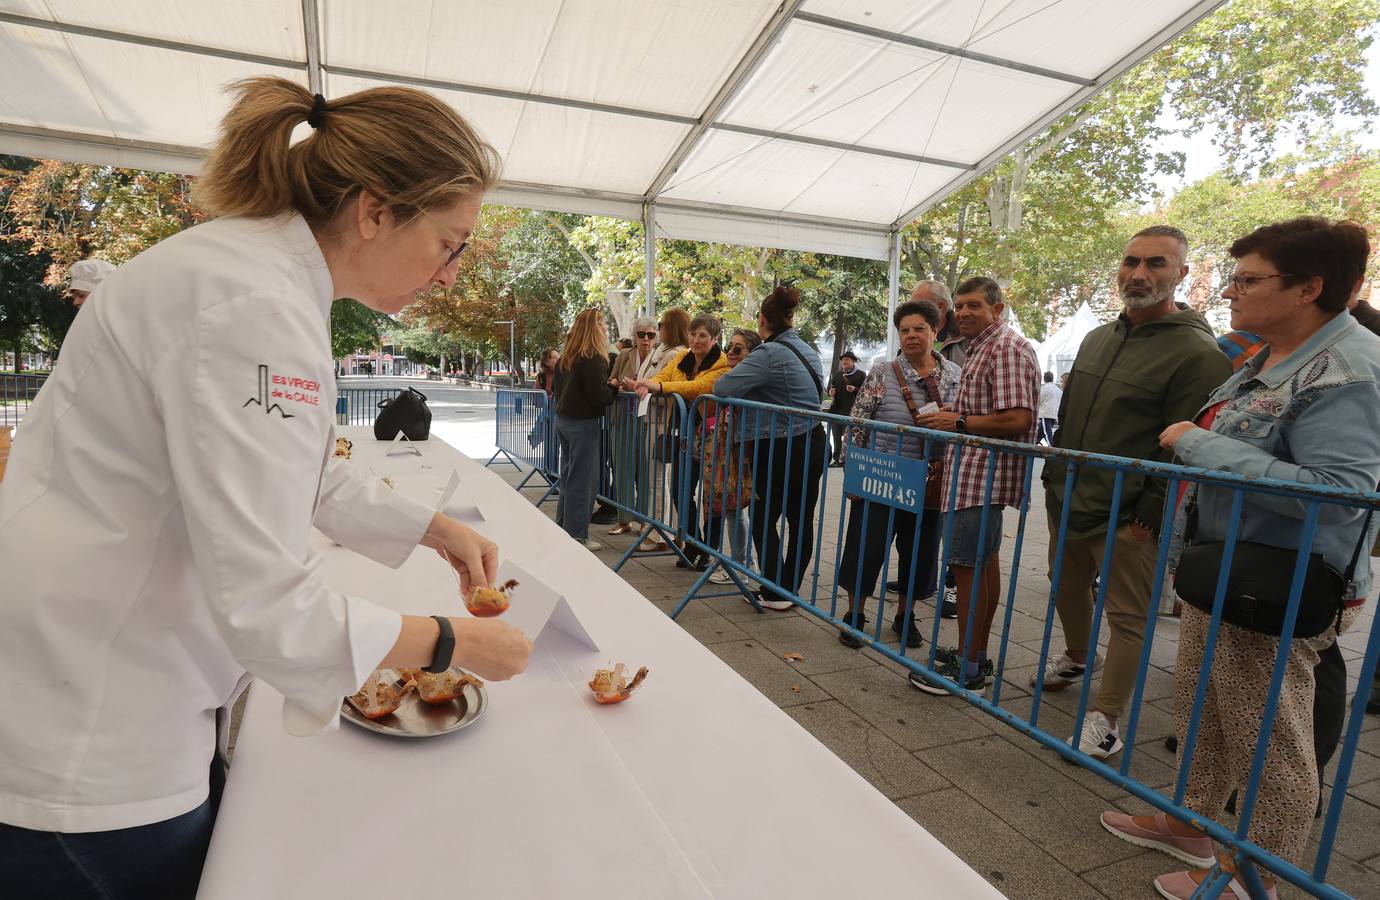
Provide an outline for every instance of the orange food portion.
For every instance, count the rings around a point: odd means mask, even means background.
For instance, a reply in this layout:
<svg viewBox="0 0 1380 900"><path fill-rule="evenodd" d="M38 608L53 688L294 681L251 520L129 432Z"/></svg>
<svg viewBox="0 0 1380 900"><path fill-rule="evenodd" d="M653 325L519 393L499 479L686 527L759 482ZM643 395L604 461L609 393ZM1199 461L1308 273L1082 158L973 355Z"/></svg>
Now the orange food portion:
<svg viewBox="0 0 1380 900"><path fill-rule="evenodd" d="M399 708L407 694L416 687L416 682L408 678L401 686L397 682L396 674L389 670L375 670L358 692L348 698L349 702L365 717L372 720L379 719L392 713Z"/></svg>
<svg viewBox="0 0 1380 900"><path fill-rule="evenodd" d="M515 580L510 580L496 588L488 587L482 587L475 589L466 601L466 608L473 616L486 618L501 615L509 608L509 596L511 592L519 583Z"/></svg>
<svg viewBox="0 0 1380 900"><path fill-rule="evenodd" d="M603 668L597 670L588 685L594 694L596 702L607 705L621 702L629 698L642 683L650 671L644 666L639 669L630 683L624 676L625 664L619 663L611 669Z"/></svg>
<svg viewBox="0 0 1380 900"><path fill-rule="evenodd" d="M467 685L482 686L483 682L470 675L447 670L446 672L436 674L421 672L417 679L417 689L419 697L429 704L438 705L450 702L462 696Z"/></svg>

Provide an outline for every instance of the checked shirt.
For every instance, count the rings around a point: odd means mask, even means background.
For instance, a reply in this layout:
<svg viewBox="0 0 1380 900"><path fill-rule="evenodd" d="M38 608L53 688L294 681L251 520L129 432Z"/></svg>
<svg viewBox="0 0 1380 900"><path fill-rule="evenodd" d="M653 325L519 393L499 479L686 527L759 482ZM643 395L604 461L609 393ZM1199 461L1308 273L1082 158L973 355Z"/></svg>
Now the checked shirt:
<svg viewBox="0 0 1380 900"><path fill-rule="evenodd" d="M1002 322L997 322L969 341L954 408L960 416L984 415L1016 408L1031 410L1031 424L1026 432L1005 439L1033 444L1036 439L1036 415L1039 398L1040 367L1035 353L1030 343ZM958 510L983 505L990 451L964 448L960 467L956 470L957 445L951 445L947 452L943 493L945 508ZM990 503L1020 506L1026 462L1023 457L998 453ZM954 503L950 505L950 478L958 477L958 489Z"/></svg>

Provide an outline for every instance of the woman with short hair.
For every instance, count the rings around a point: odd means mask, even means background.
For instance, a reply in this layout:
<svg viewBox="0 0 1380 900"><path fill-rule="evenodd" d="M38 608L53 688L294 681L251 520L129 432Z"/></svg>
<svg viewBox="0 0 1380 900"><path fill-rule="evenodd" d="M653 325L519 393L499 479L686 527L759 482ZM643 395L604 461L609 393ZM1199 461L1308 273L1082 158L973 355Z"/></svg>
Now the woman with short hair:
<svg viewBox="0 0 1380 900"><path fill-rule="evenodd" d="M688 471L689 485L686 505L683 510L680 503L682 455L679 449L696 434L698 426L692 413L694 400L712 390L714 384L730 367L718 344L722 326L720 320L713 315L697 315L689 324L689 348L677 355L658 373L651 378L636 382L635 389L639 398L650 394L679 396L691 421L680 423L679 434L669 434L672 449L671 468L672 504L680 516L688 539L698 538L698 518L695 498L700 472L698 456L692 454ZM677 566L700 565L700 560L693 553L689 560L677 559Z"/></svg>
<svg viewBox="0 0 1380 900"><path fill-rule="evenodd" d="M1159 439L1184 465L1294 482L1372 492L1380 480L1380 338L1360 327L1347 313L1347 302L1365 274L1370 245L1360 225L1308 217L1261 227L1229 247L1238 264L1222 294L1230 302L1232 327L1258 334L1267 344L1211 395L1195 420L1170 425ZM1278 560L1280 584L1290 582L1297 553L1311 551L1329 570L1326 589L1304 592L1298 608L1314 610L1330 623L1318 634L1291 637L1279 702L1247 837L1262 849L1301 865L1320 791L1313 727L1314 671L1321 655L1358 619L1372 583L1368 553L1376 522L1358 508L1323 505L1311 547L1298 547L1307 503L1246 491L1230 579L1235 579L1239 561L1258 568ZM1234 591L1229 580L1183 805L1205 817L1220 821L1230 793L1243 788L1252 766L1281 635L1233 624ZM1183 603L1176 668L1174 713L1181 765L1206 645L1220 562L1213 548L1231 529L1234 489L1206 485L1191 487L1180 506L1175 533L1190 533L1174 581ZM1163 897L1188 898L1214 864L1214 844L1205 834L1163 814L1136 817L1110 811L1101 815L1104 828L1131 843L1164 851L1193 867L1154 879ZM1270 605L1252 596L1257 614ZM1234 878L1229 889L1246 895ZM1272 897L1274 877L1265 876ZM1194 567L1193 556L1209 563Z"/></svg>
<svg viewBox="0 0 1380 900"><path fill-rule="evenodd" d="M593 552L602 549L602 544L589 538L590 517L599 483L603 415L616 394L609 382L607 327L602 310L588 307L577 315L564 344L556 376L557 431L560 436L561 470L557 522L567 533Z"/></svg>
<svg viewBox="0 0 1380 900"><path fill-rule="evenodd" d="M890 629L911 648L919 648L923 641L912 614L914 601L935 596L941 526L941 483L946 444L935 440L929 447L926 485L916 487L919 513L860 498L851 498L845 541L837 581L849 601L848 625L863 632L869 621L865 611L867 599L874 595L890 543L894 547L900 594ZM874 361L852 410L852 419L913 426L920 410L928 405L949 406L956 400L961 369L933 348L943 317L934 302L911 300L899 306L892 317L900 343L900 353L894 360L881 355ZM925 456L924 438L912 436L898 436L853 425L850 436L853 446L879 453L919 459ZM852 630L840 629L839 642L856 650L864 643Z"/></svg>
<svg viewBox="0 0 1380 900"><path fill-rule="evenodd" d="M753 472L755 496L749 516L762 574L788 593L796 595L814 550L814 514L829 444L820 421L801 415L763 413L757 409L741 411L740 427ZM715 396L750 400L814 412L819 410L824 395L823 368L818 352L801 338L794 327L795 311L800 302L799 291L780 285L761 303L757 326L764 342L714 385ZM764 608L789 612L794 602L786 595L765 585L756 599ZM781 528L783 520L786 533L784 552Z"/></svg>
<svg viewBox="0 0 1380 900"><path fill-rule="evenodd" d="M520 632L493 619L408 616L332 589L311 543L313 526L348 548L396 568L422 543L448 557L467 592L497 577L497 547L468 528L333 457L336 388L328 333L332 301L349 297L393 315L434 285L450 286L487 189L498 181L497 155L460 115L430 94L402 87L374 88L328 101L286 78L241 80L195 189L200 203L217 218L167 238L109 274L66 338L62 361L26 416L0 496L0 567L6 587L0 610L0 682L5 685L5 715L0 718L0 891L19 897L189 898L195 895L215 816L224 767L215 757L217 713L253 675L284 695L284 726L299 735L334 726L342 703L379 667L465 666L486 679L507 679L523 669L532 645ZM292 132L305 122L311 131L294 143Z"/></svg>
<svg viewBox="0 0 1380 900"><path fill-rule="evenodd" d="M651 486L647 515L668 522L671 515L671 486L666 472L671 458L670 430L679 423L671 422L672 412L664 403L651 409L644 425L651 446L647 477ZM690 316L684 309L674 307L664 311L657 325L657 342L635 376L623 377L618 384L623 391L633 391L637 381L647 379L661 371L669 360L688 348ZM670 548L665 541L649 537L638 545L640 552L666 551Z"/></svg>
<svg viewBox="0 0 1380 900"><path fill-rule="evenodd" d="M613 537L634 530L636 519L633 510L646 516L650 509L651 459L649 442L645 440L643 422L637 418L632 397L615 398L611 418L611 454L613 458L614 495L618 505L617 522L607 533ZM633 323L633 345L619 353L611 372L611 384L617 388L626 379L635 381L659 371L653 352L657 345L657 323L649 316L638 316Z"/></svg>

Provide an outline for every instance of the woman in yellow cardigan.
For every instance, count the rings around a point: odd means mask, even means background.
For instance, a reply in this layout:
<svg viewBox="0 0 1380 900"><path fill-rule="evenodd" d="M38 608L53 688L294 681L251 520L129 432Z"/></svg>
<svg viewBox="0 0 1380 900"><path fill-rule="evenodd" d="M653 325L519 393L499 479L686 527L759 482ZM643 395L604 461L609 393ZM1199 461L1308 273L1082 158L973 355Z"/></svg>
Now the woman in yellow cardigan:
<svg viewBox="0 0 1380 900"><path fill-rule="evenodd" d="M721 322L716 316L700 315L691 320L689 349L678 354L653 378L636 381L635 389L639 398L648 394L675 394L681 397L688 411L694 400L703 394L712 393L714 382L729 370L729 364L718 344L721 333ZM695 499L700 473L698 454L692 454L689 472L689 495L685 510L680 509L679 493L681 458L680 441L674 441L671 446L675 449L672 460L672 494L673 504L685 525L687 537L696 538L698 534L698 517ZM678 438L685 440L695 433L695 428L686 428L683 422ZM703 568L708 561L697 553L691 557L695 568ZM677 566L685 568L688 563L678 559Z"/></svg>

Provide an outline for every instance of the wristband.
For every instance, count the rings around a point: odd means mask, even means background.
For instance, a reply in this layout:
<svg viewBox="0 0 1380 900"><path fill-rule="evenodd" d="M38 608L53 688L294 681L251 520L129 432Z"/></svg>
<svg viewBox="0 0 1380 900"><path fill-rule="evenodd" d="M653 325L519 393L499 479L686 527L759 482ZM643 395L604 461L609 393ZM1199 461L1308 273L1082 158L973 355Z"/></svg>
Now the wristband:
<svg viewBox="0 0 1380 900"><path fill-rule="evenodd" d="M432 663L427 672L434 674L439 674L447 670L451 665L455 644L453 628L447 616L431 616L438 624L440 631L436 643Z"/></svg>

